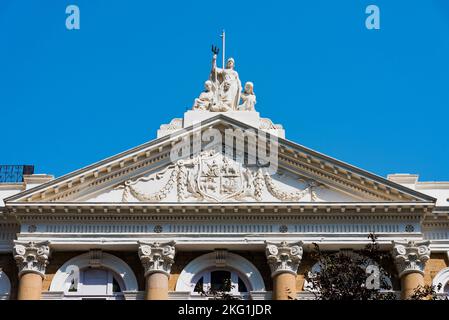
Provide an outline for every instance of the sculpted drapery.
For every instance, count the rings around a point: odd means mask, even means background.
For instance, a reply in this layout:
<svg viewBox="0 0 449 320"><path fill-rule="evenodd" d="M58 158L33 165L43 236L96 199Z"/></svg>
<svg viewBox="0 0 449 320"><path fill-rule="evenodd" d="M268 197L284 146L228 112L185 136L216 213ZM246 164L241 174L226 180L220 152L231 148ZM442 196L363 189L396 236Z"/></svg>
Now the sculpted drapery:
<svg viewBox="0 0 449 320"><path fill-rule="evenodd" d="M237 107L240 100L240 93L242 88L238 73L234 69L235 62L233 58L229 58L227 61L226 68L222 69L217 67L216 62L217 55L215 53L212 60L212 69L209 77L210 81L214 84L213 90L218 92L218 100L215 108L221 110L210 110L213 111L224 111L237 110Z"/></svg>
<svg viewBox="0 0 449 320"><path fill-rule="evenodd" d="M234 68L235 62L233 58L228 58L225 68L218 68L216 63L217 55L214 53L212 61L212 66L209 78L205 83L205 89L195 101L192 110L219 112L238 111L255 111L256 97L253 90L254 86L252 82L247 82L245 85L245 90L242 94L242 85L237 72ZM242 99L242 105L240 103Z"/></svg>

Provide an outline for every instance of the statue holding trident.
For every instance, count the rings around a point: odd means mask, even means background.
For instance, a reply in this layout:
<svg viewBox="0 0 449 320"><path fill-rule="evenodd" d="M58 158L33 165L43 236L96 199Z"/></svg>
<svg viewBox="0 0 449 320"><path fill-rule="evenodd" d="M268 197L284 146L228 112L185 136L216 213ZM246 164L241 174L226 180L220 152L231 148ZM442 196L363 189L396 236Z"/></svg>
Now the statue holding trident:
<svg viewBox="0 0 449 320"><path fill-rule="evenodd" d="M234 70L235 62L233 58L229 58L226 63L226 66L222 68L218 68L216 62L219 49L213 46L212 47L213 56L212 63L212 67L209 79L214 84L213 88L215 95L215 103L213 107L211 107L211 111L232 111L237 110L237 107L240 101L240 93L242 88L238 73ZM223 41L223 49L225 45L224 41L225 38L224 31L222 35ZM223 54L223 63L225 59L224 52Z"/></svg>
<svg viewBox="0 0 449 320"><path fill-rule="evenodd" d="M253 85L249 81L245 89L245 93L241 94L242 88L238 73L234 70L235 62L233 58L229 58L225 66L225 33L224 30L221 36L223 41L222 45L223 49L222 58L223 68L217 68L217 58L219 51L218 47L212 45L212 51L213 55L211 73L210 71L209 79L205 84L205 89L195 101L192 110L217 112L240 111L254 111L255 100L255 96L253 92ZM244 99L244 105L239 106L241 98Z"/></svg>

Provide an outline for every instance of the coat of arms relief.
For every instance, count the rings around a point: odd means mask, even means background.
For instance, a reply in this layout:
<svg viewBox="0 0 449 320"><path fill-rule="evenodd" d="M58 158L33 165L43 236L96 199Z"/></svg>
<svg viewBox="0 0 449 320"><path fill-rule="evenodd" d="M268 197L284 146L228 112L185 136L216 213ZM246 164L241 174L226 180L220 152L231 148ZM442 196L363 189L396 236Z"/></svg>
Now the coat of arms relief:
<svg viewBox="0 0 449 320"><path fill-rule="evenodd" d="M214 150L202 152L190 159L180 160L161 171L148 176L129 180L115 189L123 189L122 202L129 202L137 201L146 202L157 202L166 200L174 194L178 202L198 201L203 202L250 201L264 201L264 194L268 194L280 201L317 201L316 189L324 186L314 180L302 179L304 188L288 191L284 190L262 167L255 166L246 166ZM156 185L159 190L155 192L149 192L143 190L155 190Z"/></svg>

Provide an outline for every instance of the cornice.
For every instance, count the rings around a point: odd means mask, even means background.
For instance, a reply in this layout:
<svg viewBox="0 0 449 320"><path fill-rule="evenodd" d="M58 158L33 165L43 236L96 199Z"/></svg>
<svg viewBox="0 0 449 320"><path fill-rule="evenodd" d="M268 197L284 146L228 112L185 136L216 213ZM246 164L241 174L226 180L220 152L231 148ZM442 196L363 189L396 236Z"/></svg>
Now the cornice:
<svg viewBox="0 0 449 320"><path fill-rule="evenodd" d="M52 181L5 199L6 204L27 197L29 202L42 201L58 201L73 197L81 191L120 177L167 158L172 146L188 136L196 134L200 131L217 124L226 126L233 125L245 129L257 129L222 114L210 118L200 125L194 125L167 136L154 140L66 175ZM278 138L280 146L280 161L288 163L338 185L375 198L385 200L412 200L436 202L434 198L411 189L405 187L378 176L284 139Z"/></svg>
<svg viewBox="0 0 449 320"><path fill-rule="evenodd" d="M0 183L0 190L23 190L25 187L23 182L18 182L20 183Z"/></svg>
<svg viewBox="0 0 449 320"><path fill-rule="evenodd" d="M296 219L340 219L345 220L358 219L362 220L409 219L417 219L421 222L426 213L432 210L433 203L421 204L423 203L404 203L237 203L215 204L191 203L91 203L16 203L8 208L10 215L16 217L20 220L44 220L48 219L65 220L95 220L112 219L141 220L156 219L181 220L185 219L200 220L239 220L243 219L252 220L275 220L291 218Z"/></svg>
<svg viewBox="0 0 449 320"><path fill-rule="evenodd" d="M449 189L449 182L445 181L423 181L421 182L417 182L416 187L417 190L439 189Z"/></svg>
<svg viewBox="0 0 449 320"><path fill-rule="evenodd" d="M367 181L350 175L343 178L338 174L339 170L337 168L333 168L333 172L325 171L326 165L322 163L314 165L312 160L306 157L307 161L303 162L298 160L299 155L289 156L284 154L279 157L280 163L302 170L311 174L312 177L323 182L327 182L331 185L336 186L340 189L352 190L356 194L363 196L367 196L373 199L377 199L385 201L404 200L410 200L412 199L401 196L397 191L395 196L385 196L385 192L381 189L376 184L372 183L370 188ZM391 189L383 189L389 194ZM357 179L361 182L356 184ZM351 181L346 177L350 177Z"/></svg>
<svg viewBox="0 0 449 320"><path fill-rule="evenodd" d="M309 223L321 221L348 222L364 222L369 221L373 222L380 221L408 221L412 220L419 221L420 215L402 215L398 216L386 215L365 216L361 215L356 216L318 215L313 216L309 215L278 215L268 214L253 216L255 215L240 215L236 214L226 215L206 215L202 214L194 215L189 214L181 216L177 215L168 215L164 214L156 215L145 215L139 214L131 216L129 215L85 215L61 215L57 214L52 216L38 215L29 215L23 214L17 217L21 222L30 221L40 221L44 222L57 221L72 221L76 222L81 221L177 221L181 222L188 221L205 221L209 222L226 221L250 221L254 222L261 221L308 221Z"/></svg>
<svg viewBox="0 0 449 320"><path fill-rule="evenodd" d="M155 207L176 207L194 209L201 207L221 207L242 208L251 207L255 208L298 207L385 207L394 207L425 208L435 208L434 202L401 202L397 201L379 202L371 201L373 202L257 202L252 202L178 202L16 202L7 204L6 208L31 207L122 207L140 207L144 208Z"/></svg>

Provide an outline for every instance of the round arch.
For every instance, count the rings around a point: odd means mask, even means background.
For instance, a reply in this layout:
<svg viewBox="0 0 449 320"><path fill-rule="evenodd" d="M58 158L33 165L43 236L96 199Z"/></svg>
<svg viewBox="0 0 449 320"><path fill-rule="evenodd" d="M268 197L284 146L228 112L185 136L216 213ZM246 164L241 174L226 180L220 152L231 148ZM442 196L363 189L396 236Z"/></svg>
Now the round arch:
<svg viewBox="0 0 449 320"><path fill-rule="evenodd" d="M192 260L182 271L176 283L176 291L192 291L195 284L192 283L194 276L209 268L216 266L216 252L210 252L212 253L205 254ZM225 267L234 269L246 277L251 287L247 290L256 291L265 291L265 287L263 279L259 271L251 262L237 254L231 253L227 253L226 258L226 263Z"/></svg>
<svg viewBox="0 0 449 320"><path fill-rule="evenodd" d="M9 278L4 271L0 269L0 300L8 300L10 297L11 283Z"/></svg>
<svg viewBox="0 0 449 320"><path fill-rule="evenodd" d="M101 260L99 262L99 266L109 269L120 275L125 286L125 291L138 291L138 284L133 271L123 260L111 254L105 253L103 251ZM60 267L56 273L51 283L49 291L65 291L66 281L72 271L74 266L78 267L80 270L89 267L91 259L90 253L84 253L69 260Z"/></svg>
<svg viewBox="0 0 449 320"><path fill-rule="evenodd" d="M436 274L432 282L432 286L433 284L436 288L438 293L444 293L445 287L449 285L449 267L441 270ZM441 287L438 291L438 285L441 284Z"/></svg>

